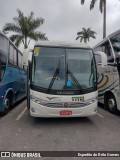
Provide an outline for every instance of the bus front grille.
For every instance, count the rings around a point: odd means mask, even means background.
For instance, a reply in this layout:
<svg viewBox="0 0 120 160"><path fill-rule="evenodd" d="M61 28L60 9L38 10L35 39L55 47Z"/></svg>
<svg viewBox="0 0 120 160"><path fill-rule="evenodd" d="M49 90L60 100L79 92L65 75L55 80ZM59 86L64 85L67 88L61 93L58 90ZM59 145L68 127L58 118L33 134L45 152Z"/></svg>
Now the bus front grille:
<svg viewBox="0 0 120 160"><path fill-rule="evenodd" d="M96 97L86 101L82 102L49 102L47 101L36 97L30 96L30 99L34 102L41 105L52 108L66 108L64 104L67 103L68 105L67 109L68 108L78 108L87 106L97 101L97 98Z"/></svg>
<svg viewBox="0 0 120 160"><path fill-rule="evenodd" d="M51 103L41 104L47 107L54 108L66 108L64 106L64 102L62 103ZM68 103L68 108L74 108L85 107L87 105L83 103Z"/></svg>

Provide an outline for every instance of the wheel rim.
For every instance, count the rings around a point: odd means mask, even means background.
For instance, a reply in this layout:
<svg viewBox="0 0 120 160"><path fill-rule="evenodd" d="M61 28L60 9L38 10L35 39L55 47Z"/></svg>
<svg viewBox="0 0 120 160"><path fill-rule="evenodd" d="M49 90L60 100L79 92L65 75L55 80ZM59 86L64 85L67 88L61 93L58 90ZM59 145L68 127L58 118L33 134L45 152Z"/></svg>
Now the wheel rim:
<svg viewBox="0 0 120 160"><path fill-rule="evenodd" d="M109 99L108 104L109 108L112 109L115 107L115 103L114 99Z"/></svg>
<svg viewBox="0 0 120 160"><path fill-rule="evenodd" d="M6 99L5 102L5 110L8 110L10 105L10 103L9 99Z"/></svg>

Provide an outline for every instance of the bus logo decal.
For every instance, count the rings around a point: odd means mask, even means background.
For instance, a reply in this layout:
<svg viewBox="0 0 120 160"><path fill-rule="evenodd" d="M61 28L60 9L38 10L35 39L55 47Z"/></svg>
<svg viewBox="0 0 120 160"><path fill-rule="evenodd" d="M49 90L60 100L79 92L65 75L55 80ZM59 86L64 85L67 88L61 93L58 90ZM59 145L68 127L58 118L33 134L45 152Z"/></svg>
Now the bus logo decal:
<svg viewBox="0 0 120 160"><path fill-rule="evenodd" d="M64 108L68 108L69 106L69 104L67 103L62 104L64 105Z"/></svg>
<svg viewBox="0 0 120 160"><path fill-rule="evenodd" d="M50 100L52 100L56 98L59 98L57 97L45 97L48 98Z"/></svg>

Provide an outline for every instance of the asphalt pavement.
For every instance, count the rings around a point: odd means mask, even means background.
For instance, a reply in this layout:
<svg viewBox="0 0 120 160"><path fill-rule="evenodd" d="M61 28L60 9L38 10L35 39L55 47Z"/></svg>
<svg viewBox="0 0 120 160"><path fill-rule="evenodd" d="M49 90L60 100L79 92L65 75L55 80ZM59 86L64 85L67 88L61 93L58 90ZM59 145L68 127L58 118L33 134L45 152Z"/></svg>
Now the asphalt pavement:
<svg viewBox="0 0 120 160"><path fill-rule="evenodd" d="M29 112L26 107L26 100L24 100L19 103L15 105L13 109L5 116L0 118L0 151L120 151L120 115L114 115L105 110L98 106L98 112L96 116L89 117L83 118L34 118L29 115ZM120 159L120 158L100 158L101 159L109 160ZM67 158L60 158L63 159L82 159L84 158L75 158L77 157ZM53 160L59 158L42 158L45 159L49 159ZM91 158L95 160L99 158Z"/></svg>

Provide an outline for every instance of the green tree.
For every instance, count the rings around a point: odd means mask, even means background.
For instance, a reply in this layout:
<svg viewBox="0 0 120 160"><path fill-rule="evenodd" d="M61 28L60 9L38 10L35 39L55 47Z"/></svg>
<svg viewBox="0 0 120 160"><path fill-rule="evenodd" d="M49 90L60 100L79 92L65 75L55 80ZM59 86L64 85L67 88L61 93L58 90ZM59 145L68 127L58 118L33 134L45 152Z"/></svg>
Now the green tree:
<svg viewBox="0 0 120 160"><path fill-rule="evenodd" d="M30 15L26 17L20 9L17 9L17 12L18 16L13 18L14 22L12 23L6 23L3 28L4 33L5 32L8 31L16 33L12 35L11 34L10 38L15 44L18 47L22 42L24 46L24 48L28 48L28 46L30 42L31 39L36 41L41 40L48 40L44 33L40 32L35 29L37 29L44 23L44 19L39 17L35 19L34 17L34 13L32 12L31 11Z"/></svg>
<svg viewBox="0 0 120 160"><path fill-rule="evenodd" d="M103 13L103 38L107 37L106 36L106 0L99 0L99 8L101 13ZM90 10L92 10L93 9L95 5L98 0L91 0L90 5ZM81 0L81 4L84 4L85 0Z"/></svg>
<svg viewBox="0 0 120 160"><path fill-rule="evenodd" d="M95 36L96 32L92 31L91 28L86 29L84 28L81 29L83 30L77 33L77 38L76 39L77 41L80 37L80 42L84 41L84 43L88 43L86 42L89 41L90 38L95 38L93 39L97 38Z"/></svg>

